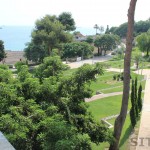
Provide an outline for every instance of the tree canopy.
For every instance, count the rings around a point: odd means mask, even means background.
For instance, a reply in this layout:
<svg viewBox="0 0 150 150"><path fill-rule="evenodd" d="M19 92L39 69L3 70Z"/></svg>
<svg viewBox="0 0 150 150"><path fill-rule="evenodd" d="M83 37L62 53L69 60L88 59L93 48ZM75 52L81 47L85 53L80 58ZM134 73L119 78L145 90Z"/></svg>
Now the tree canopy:
<svg viewBox="0 0 150 150"><path fill-rule="evenodd" d="M116 47L119 42L119 37L117 35L109 34L105 34L103 35L97 36L94 42L94 44L97 48L98 46L98 55L102 55L103 50L104 52L104 56L106 53L106 51L111 50L114 48L116 48Z"/></svg>
<svg viewBox="0 0 150 150"><path fill-rule="evenodd" d="M145 21L141 21L135 22L134 27L134 36L136 36L144 32L147 32L150 28L150 20L149 19ZM124 23L122 24L118 27L111 27L109 31L110 32L114 34L116 34L122 38L125 38L126 37L127 29L127 23Z"/></svg>
<svg viewBox="0 0 150 150"><path fill-rule="evenodd" d="M72 35L68 32L66 31L71 30L71 25L70 20L75 21L71 18L71 14L66 13L62 13L64 14L61 14L59 19L54 15L53 16L49 15L47 15L41 19L37 20L35 24L35 28L32 33L31 36L32 37L31 42L27 44L27 46L24 51L25 51L25 56L28 57L26 58L35 62L40 62L42 61L44 57L51 55L52 49L57 48L60 50L62 48L62 44L64 43L71 42L72 40ZM64 16L66 15L70 15L70 19L69 17L67 21L65 17L61 22L58 20ZM69 28L70 26L70 30Z"/></svg>
<svg viewBox="0 0 150 150"><path fill-rule="evenodd" d="M92 80L96 80L95 74L103 74L102 67L98 64L92 66L87 64L78 69L75 73L69 76L63 75L63 73L60 74L60 68L55 67L55 59L58 63L61 59L55 56L44 59L44 64L38 68L42 68L40 72L36 72L36 74L43 74L42 82L40 82L41 76L29 73L27 65L22 65L20 69L16 78L12 78L12 73L8 71L6 67L1 66L1 70L3 70L3 78L0 82L0 129L8 139L16 150L25 150L29 149L36 150L50 149L57 150L73 150L84 149L91 150L91 142L98 144L104 141L109 141L111 137L109 130L103 125L99 123L94 120L91 114L87 109L87 105L84 99L89 97L93 94L89 86ZM54 75L53 69L50 68L58 69L56 70ZM6 79L6 74L8 74Z"/></svg>
<svg viewBox="0 0 150 150"><path fill-rule="evenodd" d="M63 48L63 52L62 57L65 58L71 58L75 57L90 58L88 57L92 56L94 48L94 47L89 44L86 42L71 42L73 43L68 43L64 44Z"/></svg>
<svg viewBox="0 0 150 150"><path fill-rule="evenodd" d="M67 12L65 12L61 13L58 17L58 19L62 24L64 27L65 25L65 30L68 31L74 31L76 29L75 24L75 22L73 18L72 17L71 13Z"/></svg>
<svg viewBox="0 0 150 150"><path fill-rule="evenodd" d="M148 32L140 34L140 35L136 37L137 45L141 51L146 52L146 55L149 56L150 48L150 29Z"/></svg>
<svg viewBox="0 0 150 150"><path fill-rule="evenodd" d="M0 63L5 57L6 59L6 54L4 48L4 43L1 39L0 41Z"/></svg>

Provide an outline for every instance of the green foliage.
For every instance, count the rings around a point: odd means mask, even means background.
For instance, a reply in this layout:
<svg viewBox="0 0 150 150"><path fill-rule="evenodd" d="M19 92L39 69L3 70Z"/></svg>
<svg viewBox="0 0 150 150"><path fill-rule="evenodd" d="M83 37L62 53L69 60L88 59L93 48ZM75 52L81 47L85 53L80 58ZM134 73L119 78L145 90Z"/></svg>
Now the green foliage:
<svg viewBox="0 0 150 150"><path fill-rule="evenodd" d="M110 32L117 35L121 37L121 38L126 37L127 29L127 23L124 23L122 24L118 27L112 27L110 28Z"/></svg>
<svg viewBox="0 0 150 150"><path fill-rule="evenodd" d="M41 19L36 21L35 25L35 29L33 31L31 36L32 36L31 42L28 44L24 51L25 51L25 56L28 57L26 58L35 62L42 62L43 58L49 55L51 55L52 49L57 48L61 49L63 43L71 42L72 40L72 35L68 32L64 31L67 30L69 30L69 26L66 26L71 22L68 22L69 20L63 19L65 20L61 20L65 25L65 26L61 23L57 17L55 16L46 15L46 16ZM60 18L66 15L71 15L67 13L64 14L60 15ZM70 28L71 30L71 25ZM70 19L72 19L71 17ZM65 22L66 20L67 22Z"/></svg>
<svg viewBox="0 0 150 150"><path fill-rule="evenodd" d="M109 29L109 25L108 24L105 32L105 34L109 34L110 33Z"/></svg>
<svg viewBox="0 0 150 150"><path fill-rule="evenodd" d="M42 64L40 64L36 70L36 77L38 77L41 81L43 78L47 78L51 76L56 76L61 73L63 73L61 72L68 69L67 65L63 64L59 56L52 56L44 58L44 60Z"/></svg>
<svg viewBox="0 0 150 150"><path fill-rule="evenodd" d="M94 41L92 36L88 36L85 41L90 44L94 43L92 42Z"/></svg>
<svg viewBox="0 0 150 150"><path fill-rule="evenodd" d="M131 107L130 112L130 118L132 126L132 128L134 128L136 124L136 115L135 108L133 107Z"/></svg>
<svg viewBox="0 0 150 150"><path fill-rule="evenodd" d="M123 73L122 71L122 73L113 75L113 80L122 81L124 80Z"/></svg>
<svg viewBox="0 0 150 150"><path fill-rule="evenodd" d="M134 85L135 90L134 94L136 95L134 95L135 101L135 105L134 105L136 113L136 117L138 120L139 114L138 109L138 105L137 92L137 76L135 79L135 87Z"/></svg>
<svg viewBox="0 0 150 150"><path fill-rule="evenodd" d="M21 69L21 68L23 65L27 65L25 61L19 61L15 63L15 68L16 68L19 73Z"/></svg>
<svg viewBox="0 0 150 150"><path fill-rule="evenodd" d="M57 63L60 67L62 64L58 58L58 56L52 56L54 57L45 58L40 74L43 78L42 77L42 82L39 82L39 78L33 77L28 71L28 67L24 65L21 67L17 77L10 82L4 81L0 83L0 129L5 135L14 147L18 150L36 149L41 150L45 149L46 150L50 149L57 150L62 149L75 150L84 149L91 150L91 141L97 144L104 141L108 141L112 138L107 128L101 124L97 123L93 118L90 113L87 109L87 105L83 99L88 98L93 94L89 87L92 80L96 80L96 74L102 74L102 67L98 64L93 66L86 64L80 68L69 77L61 75L58 75L62 68L57 68ZM51 73L52 64L54 66L52 75ZM2 69L3 71L7 70Z"/></svg>
<svg viewBox="0 0 150 150"><path fill-rule="evenodd" d="M137 78L136 76L135 81L133 79L132 82L131 97L131 102L132 106L130 112L130 118L133 129L134 128L136 124L139 117L139 114L141 110L140 110L142 106L141 101L141 91L142 93L141 84L138 91L138 94L137 91Z"/></svg>
<svg viewBox="0 0 150 150"><path fill-rule="evenodd" d="M44 43L45 48L49 55L51 54L52 49L57 47L60 45L58 44L64 43L70 41L71 41L71 37L69 33L64 31L65 27L57 20L56 16L54 16L46 15L45 17L40 20L37 20L36 24L36 28L35 29L32 33L32 38L34 43L40 45Z"/></svg>
<svg viewBox="0 0 150 150"><path fill-rule="evenodd" d="M78 57L88 58L93 55L92 54L92 53L94 49L94 47L85 42L71 42L73 43L68 43L64 44L63 49L63 56L61 57L66 58L71 58L79 56Z"/></svg>
<svg viewBox="0 0 150 150"><path fill-rule="evenodd" d="M136 36L140 34L148 31L150 27L150 20L145 20L147 21L141 21L135 22L134 27L134 36ZM109 31L110 32L114 34L116 34L122 38L125 38L126 37L127 29L127 23L124 23L122 24L118 27L111 27Z"/></svg>
<svg viewBox="0 0 150 150"><path fill-rule="evenodd" d="M8 70L10 68L8 66L4 64L0 64L0 69Z"/></svg>
<svg viewBox="0 0 150 150"><path fill-rule="evenodd" d="M32 76L29 72L28 66L26 65L22 65L20 68L20 69L18 73L18 79L22 82L23 82L28 78L32 77Z"/></svg>
<svg viewBox="0 0 150 150"><path fill-rule="evenodd" d="M138 49L135 49L134 51L134 55L132 57L136 65L136 69L140 68L139 67L140 62L142 61L142 57L141 52L140 53Z"/></svg>
<svg viewBox="0 0 150 150"><path fill-rule="evenodd" d="M136 123L137 120L135 119L137 118L136 113L136 108L135 104L136 106L135 93L135 84L134 80L132 80L132 84L131 95L131 102L132 106L130 110L130 118L133 129L135 127Z"/></svg>
<svg viewBox="0 0 150 150"><path fill-rule="evenodd" d="M113 50L115 47L116 49L116 47L119 42L119 37L115 35L111 34L106 34L99 36L95 39L94 44L97 48L98 46L98 54L101 55L102 55L102 51L104 51L105 52L104 55L106 54L106 51L111 50Z"/></svg>
<svg viewBox="0 0 150 150"><path fill-rule="evenodd" d="M67 12L65 12L61 13L58 17L58 19L62 24L64 27L65 25L65 30L68 31L74 31L76 29L75 24L75 22L73 18L72 17L71 13Z"/></svg>
<svg viewBox="0 0 150 150"><path fill-rule="evenodd" d="M146 52L147 54L145 55L149 56L150 46L150 31L149 31L145 33L143 33L141 34L136 37L137 45L142 52Z"/></svg>
<svg viewBox="0 0 150 150"><path fill-rule="evenodd" d="M0 67L0 82L3 82L8 83L12 80L12 76L11 71L7 69L8 70L2 69Z"/></svg>
<svg viewBox="0 0 150 150"><path fill-rule="evenodd" d="M142 94L142 85L140 84L138 91L138 99L137 97L138 101L138 108L139 114L141 112L142 108L142 96L141 98Z"/></svg>
<svg viewBox="0 0 150 150"><path fill-rule="evenodd" d="M0 63L5 57L6 59L6 54L4 50L4 43L1 39L0 41Z"/></svg>
<svg viewBox="0 0 150 150"><path fill-rule="evenodd" d="M38 45L33 42L29 42L31 43L27 43L27 45L25 46L27 46L24 50L25 56L28 60L38 63L43 61L44 57L48 56L48 52L46 50L45 52L44 45L42 44Z"/></svg>
<svg viewBox="0 0 150 150"><path fill-rule="evenodd" d="M147 32L150 28L150 20L149 19L145 21L139 21L135 23L135 33L138 35L144 32Z"/></svg>

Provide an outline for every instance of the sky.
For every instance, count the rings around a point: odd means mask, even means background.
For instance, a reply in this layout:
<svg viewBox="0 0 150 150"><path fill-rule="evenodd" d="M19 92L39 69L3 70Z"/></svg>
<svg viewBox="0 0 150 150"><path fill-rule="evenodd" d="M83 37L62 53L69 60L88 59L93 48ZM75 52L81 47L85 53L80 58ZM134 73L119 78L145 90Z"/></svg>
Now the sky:
<svg viewBox="0 0 150 150"><path fill-rule="evenodd" d="M47 14L52 15L58 15L63 12L70 12L76 23L77 28L78 27L93 27L96 23L100 26L107 26L105 25L114 26L118 26L123 23L128 21L127 20L127 11L129 6L130 0L1 0L0 7L0 26L4 25L33 26L35 25L35 21L43 17ZM135 21L143 20L147 20L150 16L150 10L149 8L150 4L150 0L137 0L137 5L135 15Z"/></svg>

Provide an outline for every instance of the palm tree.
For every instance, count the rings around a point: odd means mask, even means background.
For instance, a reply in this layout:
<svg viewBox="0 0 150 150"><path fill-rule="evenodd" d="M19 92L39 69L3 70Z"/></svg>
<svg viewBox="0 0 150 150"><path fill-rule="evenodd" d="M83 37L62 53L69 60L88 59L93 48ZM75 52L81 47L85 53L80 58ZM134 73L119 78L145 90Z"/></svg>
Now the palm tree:
<svg viewBox="0 0 150 150"><path fill-rule="evenodd" d="M100 25L99 30L101 34L104 30L104 27L102 26L101 27Z"/></svg>
<svg viewBox="0 0 150 150"><path fill-rule="evenodd" d="M126 117L127 113L128 105L129 94L130 86L130 71L131 57L132 45L133 39L134 21L134 16L136 4L137 0L131 0L130 2L130 6L128 12L128 27L126 43L126 49L124 61L124 73L123 90L122 103L120 113L118 117L116 118L114 128L114 136L115 140L110 146L109 150L118 150L119 148L119 143L121 134Z"/></svg>
<svg viewBox="0 0 150 150"><path fill-rule="evenodd" d="M94 27L96 30L96 34L97 36L97 31L99 28L100 27L96 24L95 23Z"/></svg>

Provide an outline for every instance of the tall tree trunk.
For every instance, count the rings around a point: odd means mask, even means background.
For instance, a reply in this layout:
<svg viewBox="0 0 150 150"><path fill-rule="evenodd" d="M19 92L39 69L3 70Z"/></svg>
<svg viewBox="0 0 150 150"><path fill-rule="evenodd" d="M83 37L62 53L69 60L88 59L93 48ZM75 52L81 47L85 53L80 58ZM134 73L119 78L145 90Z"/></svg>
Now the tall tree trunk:
<svg viewBox="0 0 150 150"><path fill-rule="evenodd" d="M128 105L129 94L130 86L130 69L131 57L132 45L133 39L134 21L134 16L136 4L137 0L131 0L130 3L130 5L128 11L128 28L126 42L126 49L124 61L124 74L123 89L122 104L119 116L116 118L115 123L114 130L114 134L115 142L113 142L110 146L109 150L118 150L119 148L119 143L122 130L126 117Z"/></svg>
<svg viewBox="0 0 150 150"><path fill-rule="evenodd" d="M149 56L149 48L147 48L147 56Z"/></svg>
<svg viewBox="0 0 150 150"><path fill-rule="evenodd" d="M100 54L100 48L98 46L98 57Z"/></svg>

